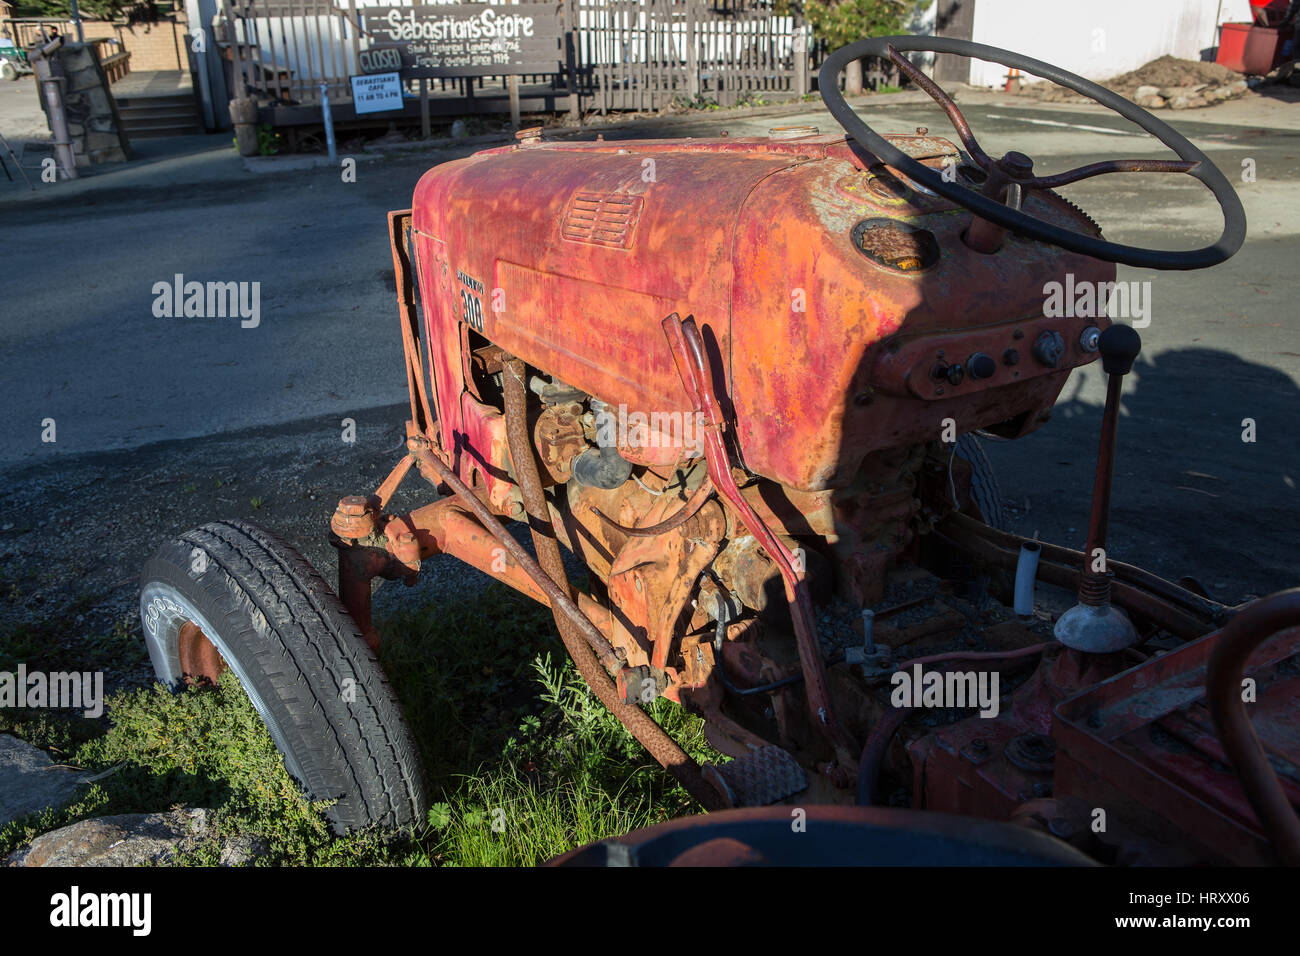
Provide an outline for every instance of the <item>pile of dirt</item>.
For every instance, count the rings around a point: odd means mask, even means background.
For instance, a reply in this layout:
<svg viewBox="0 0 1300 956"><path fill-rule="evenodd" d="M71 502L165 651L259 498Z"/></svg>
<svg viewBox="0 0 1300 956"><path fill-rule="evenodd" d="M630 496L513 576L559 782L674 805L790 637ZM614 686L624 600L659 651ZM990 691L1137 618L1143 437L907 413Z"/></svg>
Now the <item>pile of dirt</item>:
<svg viewBox="0 0 1300 956"><path fill-rule="evenodd" d="M1213 86L1227 85L1245 79L1242 75L1217 63L1187 60L1165 55L1135 70L1117 77L1105 83L1108 88L1120 92L1134 90L1140 86L1179 87L1200 85Z"/></svg>
<svg viewBox="0 0 1300 956"><path fill-rule="evenodd" d="M1188 60L1166 55L1154 60L1135 70L1106 81L1102 85L1149 109L1182 109L1203 107L1242 95L1248 89L1244 76L1219 64ZM1055 84L1043 81L1025 84L1018 90L1020 94L1052 102L1087 102L1086 98Z"/></svg>

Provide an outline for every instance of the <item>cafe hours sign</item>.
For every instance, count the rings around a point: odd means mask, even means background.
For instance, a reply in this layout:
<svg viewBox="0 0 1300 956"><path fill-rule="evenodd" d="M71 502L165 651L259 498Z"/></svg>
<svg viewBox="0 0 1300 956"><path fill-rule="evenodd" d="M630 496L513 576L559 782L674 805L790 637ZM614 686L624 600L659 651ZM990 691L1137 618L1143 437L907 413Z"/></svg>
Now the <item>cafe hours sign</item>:
<svg viewBox="0 0 1300 956"><path fill-rule="evenodd" d="M363 72L372 73L399 70L403 78L553 73L562 67L561 45L562 29L559 3L543 2L506 5L472 3L389 8L385 13L370 7L364 14L364 30L369 34L370 46L359 55Z"/></svg>

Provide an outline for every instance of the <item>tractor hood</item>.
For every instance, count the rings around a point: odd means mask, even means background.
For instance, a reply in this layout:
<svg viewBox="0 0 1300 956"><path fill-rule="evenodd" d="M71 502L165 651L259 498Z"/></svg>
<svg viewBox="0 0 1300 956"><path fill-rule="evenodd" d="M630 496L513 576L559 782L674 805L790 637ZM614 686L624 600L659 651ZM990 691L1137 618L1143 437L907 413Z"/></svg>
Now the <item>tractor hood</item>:
<svg viewBox="0 0 1300 956"><path fill-rule="evenodd" d="M470 331L611 405L647 415L691 411L660 325L666 314L694 315L704 330L717 378L734 407L739 451L750 471L799 489L820 489L848 483L869 451L938 438L943 419L952 418L960 431L996 426L1015 434L1031 429L1053 403L1071 369L1096 357L1079 343L1082 331L1106 319L1043 315L1048 283L1113 281L1114 266L1012 235L996 255L974 253L960 239L971 214L911 183L841 136L797 136L774 138L519 144L430 169L416 188L413 213L416 253L430 342L465 341ZM958 150L946 139L921 135L889 138L922 162L966 176ZM1096 231L1087 217L1054 194L1032 194L1024 211L1080 232ZM463 388L467 375L451 348L432 350L438 390ZM680 451L621 447L627 457L646 463L671 463ZM993 358L978 365L981 375L958 375L950 367L976 355ZM457 413L442 394L444 419ZM1037 349L1044 336L1061 348Z"/></svg>

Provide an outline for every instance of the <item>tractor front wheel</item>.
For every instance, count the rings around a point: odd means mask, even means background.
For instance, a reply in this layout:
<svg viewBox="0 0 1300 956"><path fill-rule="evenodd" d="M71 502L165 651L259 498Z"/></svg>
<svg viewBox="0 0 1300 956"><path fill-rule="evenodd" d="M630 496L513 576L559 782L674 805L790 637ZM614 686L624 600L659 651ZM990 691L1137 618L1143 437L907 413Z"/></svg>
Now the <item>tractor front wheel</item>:
<svg viewBox="0 0 1300 956"><path fill-rule="evenodd" d="M312 800L336 800L324 813L338 833L376 824L390 829L420 824L428 808L421 762L397 700L362 633L327 584L296 550L260 528L243 522L213 522L164 544L146 565L142 577L141 611L146 642L158 679L172 688L201 679L216 680L226 667L234 672L284 758L286 767Z"/></svg>

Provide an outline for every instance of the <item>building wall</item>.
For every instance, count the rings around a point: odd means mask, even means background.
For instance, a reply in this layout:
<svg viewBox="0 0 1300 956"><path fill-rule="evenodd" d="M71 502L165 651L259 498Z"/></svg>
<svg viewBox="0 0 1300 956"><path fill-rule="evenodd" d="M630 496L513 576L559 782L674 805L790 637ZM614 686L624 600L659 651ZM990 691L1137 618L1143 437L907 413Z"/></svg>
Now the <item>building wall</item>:
<svg viewBox="0 0 1300 956"><path fill-rule="evenodd" d="M1016 51L1054 64L1089 79L1101 80L1125 73L1165 54L1200 61L1201 52L1217 44L1216 14L1221 0L1089 0L1083 3L1068 3L1057 0L975 0L973 41ZM1000 65L971 60L971 84L979 86L1002 86L1007 70ZM1251 21L1248 0L1223 0L1218 22Z"/></svg>
<svg viewBox="0 0 1300 956"><path fill-rule="evenodd" d="M122 26L102 21L82 21L86 39L114 38L119 40L123 48L131 53L130 68L132 72L189 70L185 52L187 25L183 22L163 21Z"/></svg>

